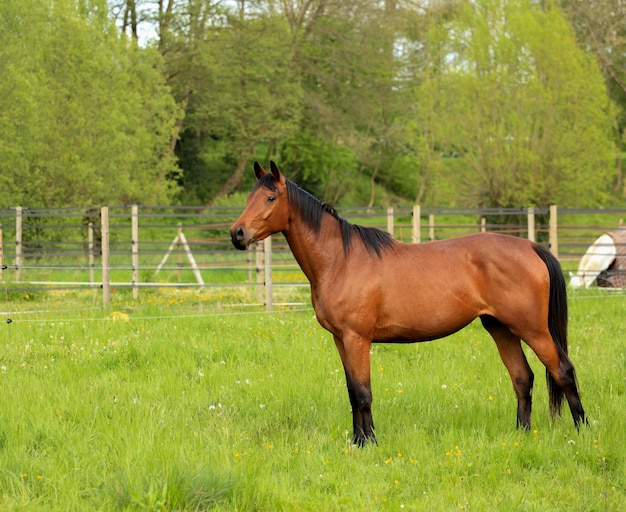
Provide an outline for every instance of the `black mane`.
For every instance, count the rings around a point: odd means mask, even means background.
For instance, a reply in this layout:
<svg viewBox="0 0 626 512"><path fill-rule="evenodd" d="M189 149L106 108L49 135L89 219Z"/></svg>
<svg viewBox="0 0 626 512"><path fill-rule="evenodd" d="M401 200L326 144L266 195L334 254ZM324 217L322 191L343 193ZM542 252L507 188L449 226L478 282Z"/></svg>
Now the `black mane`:
<svg viewBox="0 0 626 512"><path fill-rule="evenodd" d="M337 220L341 227L343 248L345 256L349 254L353 237L358 236L369 252L381 258L384 249L393 247L394 239L390 234L375 228L361 226L352 224L340 216L333 207L321 201L291 181L286 180L289 201L300 211L303 221L317 233L320 231L322 215L327 213ZM258 181L257 186L263 186L272 190L277 190L272 174L268 174Z"/></svg>

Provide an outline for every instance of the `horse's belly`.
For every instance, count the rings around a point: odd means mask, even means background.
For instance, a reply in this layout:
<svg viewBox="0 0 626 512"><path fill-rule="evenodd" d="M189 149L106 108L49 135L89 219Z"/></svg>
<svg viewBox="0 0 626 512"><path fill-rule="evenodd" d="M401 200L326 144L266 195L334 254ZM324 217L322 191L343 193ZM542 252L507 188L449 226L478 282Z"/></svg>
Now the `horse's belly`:
<svg viewBox="0 0 626 512"><path fill-rule="evenodd" d="M375 329L374 342L415 342L428 341L441 338L454 333L461 329L473 321L478 315L469 312L452 317L445 315L442 317L436 314L428 316L417 311L412 318L408 319L394 318L382 323Z"/></svg>
<svg viewBox="0 0 626 512"><path fill-rule="evenodd" d="M379 307L375 337L375 341L426 341L444 337L460 330L482 314L489 312L479 294L473 293L471 283L465 283L460 286L454 286L450 284L441 283L437 286L427 287L406 287L404 293L385 293Z"/></svg>

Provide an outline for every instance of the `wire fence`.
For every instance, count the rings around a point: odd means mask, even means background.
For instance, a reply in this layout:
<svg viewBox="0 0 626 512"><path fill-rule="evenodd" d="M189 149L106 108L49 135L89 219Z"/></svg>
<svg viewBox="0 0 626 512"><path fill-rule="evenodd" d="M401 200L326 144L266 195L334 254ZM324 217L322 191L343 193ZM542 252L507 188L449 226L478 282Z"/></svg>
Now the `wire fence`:
<svg viewBox="0 0 626 512"><path fill-rule="evenodd" d="M90 290L102 295L102 303L106 306L110 303L112 294L127 293L136 299L144 290L168 289L213 290L213 297L220 297L234 306L264 306L266 310L282 305L297 306L308 303L308 284L280 234L246 251L237 251L230 242L229 229L244 207L177 207L122 205L121 206L48 209L12 208L0 209L0 277L6 294L32 294L51 291ZM391 232L397 240L422 243L481 231L495 231L531 239L547 245L560 260L565 271L574 271L587 248L602 234L620 228L626 213L624 209L600 210L541 208L479 209L457 208L422 208L414 206L387 208L338 208L339 213L353 223L376 227Z"/></svg>

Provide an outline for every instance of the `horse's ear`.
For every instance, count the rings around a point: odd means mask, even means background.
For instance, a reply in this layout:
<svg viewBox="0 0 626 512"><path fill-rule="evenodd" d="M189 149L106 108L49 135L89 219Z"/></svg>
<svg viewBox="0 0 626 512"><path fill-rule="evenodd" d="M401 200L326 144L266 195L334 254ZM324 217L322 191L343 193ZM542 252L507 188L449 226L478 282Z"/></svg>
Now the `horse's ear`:
<svg viewBox="0 0 626 512"><path fill-rule="evenodd" d="M276 181L280 182L284 181L284 177L275 162L271 161L270 162L270 170Z"/></svg>
<svg viewBox="0 0 626 512"><path fill-rule="evenodd" d="M257 180L262 178L262 177L266 175L266 171L263 168L259 163L260 162L256 161L254 163L254 169Z"/></svg>

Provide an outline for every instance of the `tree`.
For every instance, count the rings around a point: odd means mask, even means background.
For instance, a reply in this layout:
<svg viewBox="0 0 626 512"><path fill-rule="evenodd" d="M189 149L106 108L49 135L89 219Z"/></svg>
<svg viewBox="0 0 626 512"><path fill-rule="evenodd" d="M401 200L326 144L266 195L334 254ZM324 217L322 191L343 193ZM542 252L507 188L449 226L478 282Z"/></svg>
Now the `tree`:
<svg viewBox="0 0 626 512"><path fill-rule="evenodd" d="M247 13L245 0L240 0L238 12L227 13L227 28L216 32L216 50L220 56L212 69L213 74L212 87L206 91L209 95L199 98L201 103L196 106L195 116L203 118L213 127L215 137L228 142L236 163L235 170L217 193L216 198L231 193L240 183L246 166L258 143L265 142L271 148L284 138L292 134L298 125L300 114L301 89L297 79L289 65L290 49L283 44L288 37L287 26L280 18L255 13Z"/></svg>
<svg viewBox="0 0 626 512"><path fill-rule="evenodd" d="M265 159L279 154L283 165L297 173L324 198L334 202L348 189L347 185L360 172L370 173L372 180L393 181L383 170L395 150L396 114L404 107L396 90L396 62L393 53L397 14L395 1L389 0L382 6L373 1L313 0L309 2L248 0L225 4L194 0L180 1L168 0L165 9L153 13L153 20L168 20L165 25L160 21L158 46L166 61L172 89L185 114L179 125L181 136L177 144L177 153L185 170L183 184L190 200L194 194L200 199L221 195L238 186L250 157ZM318 152L313 159L297 153L295 147ZM233 169L227 175L223 170L229 166ZM333 155L320 155L321 150Z"/></svg>
<svg viewBox="0 0 626 512"><path fill-rule="evenodd" d="M171 144L183 165L189 165L191 171L181 181L187 199L207 203L231 192L241 183L248 160L263 145L271 152L277 141L289 136L298 127L301 93L298 79L289 65L291 48L288 29L285 19L265 8L265 3L248 0L226 3L197 0L160 0L156 9L151 9L148 2L136 7L157 26L158 38L153 44L159 49L166 63L168 81L183 114L177 121L177 136Z"/></svg>
<svg viewBox="0 0 626 512"><path fill-rule="evenodd" d="M185 200L206 202L240 187L250 160L280 156L282 167L327 202L337 202L357 184L371 191L359 197L374 204L380 183L394 194L428 204L464 204L494 206L544 205L550 203L590 205L606 202L608 185L615 179L611 163L616 154L611 136L615 114L596 63L576 45L572 31L553 1L501 0L440 0L418 3L408 0L308 0L238 0L232 3L207 0L110 0L118 5L119 26L135 37L149 19L155 26L156 39L151 43L165 59L168 84L181 109L169 142L186 174L179 180L185 191ZM599 0L594 6L617 1ZM582 2L560 2L580 6Z"/></svg>
<svg viewBox="0 0 626 512"><path fill-rule="evenodd" d="M396 122L400 127L399 144L391 171L396 180L404 182L404 197L412 198L416 204L454 204L454 195L446 192L446 183L453 182L455 178L448 176L448 157L457 153L447 152L442 148L441 119L439 89L439 80L444 72L448 56L448 42L450 21L458 17L459 2L444 0L426 4L423 9L413 10L410 5L403 8L402 15L404 24L399 56L404 98L402 102L403 109Z"/></svg>
<svg viewBox="0 0 626 512"><path fill-rule="evenodd" d="M592 53L597 59L606 80L609 93L620 110L616 112L615 127L616 140L621 149L617 159L617 174L615 182L615 190L619 191L622 197L626 197L626 182L623 177L622 154L626 146L624 138L626 131L626 23L626 4L620 0L596 0L592 1L574 0L561 0L560 4L564 10L579 39L581 48Z"/></svg>
<svg viewBox="0 0 626 512"><path fill-rule="evenodd" d="M606 200L606 188L614 176L610 162L616 151L611 137L612 121L611 104L595 61L578 48L571 29L559 10L550 5L543 7L520 0L479 0L465 4L458 17L448 23L446 42L440 47L439 69L415 91L420 104L429 103L438 116L430 118L441 155L457 154L461 156L455 165L459 175L458 179L468 204L490 207L509 207L523 205L547 206L552 203L568 206L591 206L601 204Z"/></svg>
<svg viewBox="0 0 626 512"><path fill-rule="evenodd" d="M157 52L140 48L133 42L119 35L108 18L104 2L79 2L60 0L43 5L35 0L11 1L0 3L0 61L7 72L0 81L0 109L4 114L0 123L0 174L2 182L0 200L5 205L21 204L32 207L51 207L68 205L168 201L171 183L166 176L176 168L168 152L168 145L176 116L176 107L164 82L161 70L162 62Z"/></svg>
<svg viewBox="0 0 626 512"><path fill-rule="evenodd" d="M372 1L350 1L336 2L320 0L303 4L296 2L283 2L283 9L289 21L295 46L293 64L299 71L304 91L302 126L293 139L284 142L282 156L286 163L297 170L308 185L326 201L337 202L346 192L359 174L369 174L371 180L370 203L374 201L374 182L381 180L390 181L391 177L383 171L389 166L396 148L396 136L399 132L395 119L405 107L397 81L397 60L394 55L395 40L399 31L399 12L395 1L389 0L383 3ZM293 148L302 148L305 153L315 148L318 154L301 157ZM309 9L297 10L305 4ZM320 154L322 150L333 154Z"/></svg>

